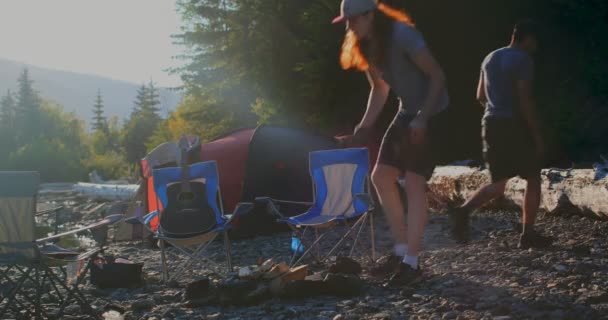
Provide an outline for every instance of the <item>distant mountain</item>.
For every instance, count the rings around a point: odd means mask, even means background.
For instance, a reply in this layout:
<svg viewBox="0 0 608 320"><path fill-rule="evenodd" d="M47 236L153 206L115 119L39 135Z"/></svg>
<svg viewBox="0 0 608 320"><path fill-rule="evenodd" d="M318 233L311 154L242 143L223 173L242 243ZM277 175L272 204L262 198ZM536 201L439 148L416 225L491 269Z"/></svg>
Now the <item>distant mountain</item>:
<svg viewBox="0 0 608 320"><path fill-rule="evenodd" d="M137 84L108 78L100 76L47 69L8 60L0 59L0 96L4 96L8 88L15 92L17 88L17 79L25 65L29 70L31 78L34 82L34 87L44 99L53 101L61 105L69 112L74 111L81 119L85 120L88 129L93 116L92 109L98 89L101 91L104 102L106 117L118 116L123 121L131 112L137 91L141 84ZM175 109L181 99L178 93L171 90L160 88L161 112L163 116Z"/></svg>

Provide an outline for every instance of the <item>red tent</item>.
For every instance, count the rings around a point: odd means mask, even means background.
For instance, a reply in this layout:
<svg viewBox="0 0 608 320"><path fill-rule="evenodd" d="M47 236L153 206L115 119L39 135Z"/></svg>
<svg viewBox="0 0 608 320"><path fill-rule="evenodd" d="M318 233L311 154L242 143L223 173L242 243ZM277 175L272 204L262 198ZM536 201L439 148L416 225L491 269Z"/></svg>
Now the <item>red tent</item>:
<svg viewBox="0 0 608 320"><path fill-rule="evenodd" d="M225 212L233 212L235 205L241 200L242 186L245 175L245 170L249 149L249 145L252 137L256 129L249 128L233 132L201 146L201 161L217 160L220 179L220 187Z"/></svg>
<svg viewBox="0 0 608 320"><path fill-rule="evenodd" d="M225 213L231 213L239 201L253 201L255 197L262 196L295 201L312 201L312 184L308 171L308 154L312 151L339 148L334 138L299 129L265 126L254 128L247 128L231 132L202 145L200 149L200 161L217 160L220 179L220 188ZM145 199L146 213L159 209L153 186L151 170L160 167L175 166L178 149L176 142L168 142L159 146L141 161L142 177L145 190ZM254 229L263 228L262 224L273 224L272 222L255 220L242 223ZM375 164L378 145L369 145L371 162ZM155 228L156 223L152 220L151 227Z"/></svg>

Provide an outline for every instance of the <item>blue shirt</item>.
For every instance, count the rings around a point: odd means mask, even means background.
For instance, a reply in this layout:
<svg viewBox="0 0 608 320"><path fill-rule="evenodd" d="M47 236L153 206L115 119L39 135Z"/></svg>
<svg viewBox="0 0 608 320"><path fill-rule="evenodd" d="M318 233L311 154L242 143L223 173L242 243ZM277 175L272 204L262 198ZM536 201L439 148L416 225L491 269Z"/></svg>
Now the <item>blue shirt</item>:
<svg viewBox="0 0 608 320"><path fill-rule="evenodd" d="M481 67L485 93L487 101L485 105L485 111L484 118L511 118L519 116L519 103L516 91L516 86L517 82L523 80L532 81L534 76L534 64L530 55L521 49L508 47L504 47L491 52L484 60Z"/></svg>

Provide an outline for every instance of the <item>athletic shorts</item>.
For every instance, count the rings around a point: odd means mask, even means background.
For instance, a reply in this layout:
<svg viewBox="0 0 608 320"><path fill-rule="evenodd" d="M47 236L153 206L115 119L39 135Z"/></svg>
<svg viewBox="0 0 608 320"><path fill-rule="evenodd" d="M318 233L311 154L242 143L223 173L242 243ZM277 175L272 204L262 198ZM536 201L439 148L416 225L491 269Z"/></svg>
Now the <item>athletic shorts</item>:
<svg viewBox="0 0 608 320"><path fill-rule="evenodd" d="M421 144L415 145L410 142L410 130L409 125L415 116L399 112L395 117L386 132L381 144L378 159L379 164L387 165L399 169L403 174L406 172L412 172L424 177L428 180L430 179L437 163L437 154L440 141L439 126L436 120L438 115L431 118L427 124L426 140Z"/></svg>
<svg viewBox="0 0 608 320"><path fill-rule="evenodd" d="M490 119L483 119L482 126L483 150L485 162L491 174L492 182L497 182L518 176L524 179L538 177L540 174L540 162L538 158L534 141L530 132L523 121L518 121L514 119Z"/></svg>

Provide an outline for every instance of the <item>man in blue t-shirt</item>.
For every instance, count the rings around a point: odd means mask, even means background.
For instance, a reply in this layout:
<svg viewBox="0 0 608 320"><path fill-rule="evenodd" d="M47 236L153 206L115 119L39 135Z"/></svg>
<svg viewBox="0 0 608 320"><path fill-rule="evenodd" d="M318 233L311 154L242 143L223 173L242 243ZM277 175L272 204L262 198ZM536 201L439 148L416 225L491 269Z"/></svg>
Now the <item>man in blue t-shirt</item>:
<svg viewBox="0 0 608 320"><path fill-rule="evenodd" d="M465 242L469 239L469 213L483 204L504 194L507 182L511 177L519 176L527 181L523 211L523 227L518 247L523 248L548 246L552 240L536 232L533 228L541 197L540 159L545 150L536 114L536 108L532 95L532 82L534 78L534 63L532 57L538 46L538 25L532 21L523 21L515 26L510 45L492 52L483 60L477 92L477 99L485 108L482 124L482 132L484 147L484 157L491 174L492 184L485 186L463 205L452 213L454 228L454 235L457 240Z"/></svg>

